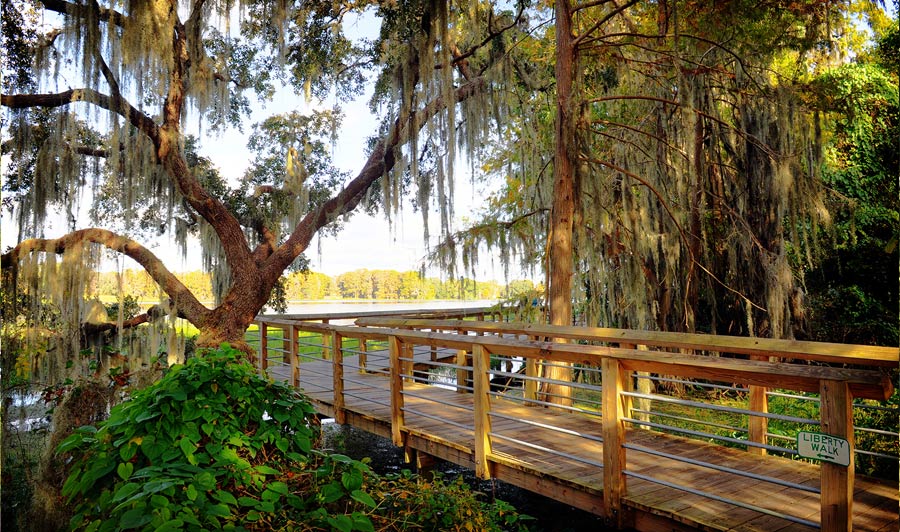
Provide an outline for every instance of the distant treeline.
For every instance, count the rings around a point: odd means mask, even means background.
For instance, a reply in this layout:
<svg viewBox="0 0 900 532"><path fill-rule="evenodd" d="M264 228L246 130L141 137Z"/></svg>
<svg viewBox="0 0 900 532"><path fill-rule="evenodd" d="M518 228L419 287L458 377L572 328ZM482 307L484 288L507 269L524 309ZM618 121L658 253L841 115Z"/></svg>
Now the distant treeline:
<svg viewBox="0 0 900 532"><path fill-rule="evenodd" d="M496 299L514 297L535 291L539 287L529 280L512 281L506 286L494 281L484 282L462 277L453 279L424 278L414 271L374 270L360 269L333 277L319 272L293 272L284 277L285 296L288 301L305 300L340 299L424 300L443 299ZM159 289L145 271L128 269L121 273L113 272L99 273L94 293L103 298L115 296L121 286L126 296L130 295L140 301L159 300ZM175 275L200 301L213 301L213 296L210 275L199 270Z"/></svg>

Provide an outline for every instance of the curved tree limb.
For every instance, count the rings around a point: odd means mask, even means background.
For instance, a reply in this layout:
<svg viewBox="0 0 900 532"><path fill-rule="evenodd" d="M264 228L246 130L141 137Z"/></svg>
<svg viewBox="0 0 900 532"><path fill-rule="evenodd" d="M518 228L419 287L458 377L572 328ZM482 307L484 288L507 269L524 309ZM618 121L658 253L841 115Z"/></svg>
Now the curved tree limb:
<svg viewBox="0 0 900 532"><path fill-rule="evenodd" d="M124 118L132 125L150 138L156 145L159 141L160 131L156 123L147 115L127 102L119 101L119 105L115 105L114 98L91 88L79 88L57 93L0 95L0 105L14 109L20 109L37 107L50 108L65 106L73 103L82 102L93 104L110 111L115 112Z"/></svg>
<svg viewBox="0 0 900 532"><path fill-rule="evenodd" d="M370 186L392 169L395 162L393 151L411 135L418 132L410 131L410 123L423 127L428 118L432 117L445 108L448 104L442 96L434 99L407 121L403 123L396 122L387 135L378 141L358 175L337 194L320 206L307 214L295 228L287 240L267 259L263 273L266 277L280 273L304 251L318 230L343 215L353 210L363 198ZM482 77L478 77L457 88L454 94L454 104L462 101L476 94L486 86L486 80Z"/></svg>
<svg viewBox="0 0 900 532"><path fill-rule="evenodd" d="M75 246L88 242L101 245L126 256L137 262L170 297L179 313L195 325L201 324L211 311L200 303L189 289L168 270L160 259L148 249L131 239L108 230L99 228L91 228L75 231L57 239L30 239L23 241L0 259L2 270L15 269L21 257L30 253L39 252L62 254Z"/></svg>

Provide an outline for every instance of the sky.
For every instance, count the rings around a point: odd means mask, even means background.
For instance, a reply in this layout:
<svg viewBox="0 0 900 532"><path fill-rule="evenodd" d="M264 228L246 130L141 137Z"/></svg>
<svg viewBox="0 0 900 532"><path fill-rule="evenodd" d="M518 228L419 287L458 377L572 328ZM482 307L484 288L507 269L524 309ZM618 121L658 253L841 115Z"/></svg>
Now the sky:
<svg viewBox="0 0 900 532"><path fill-rule="evenodd" d="M421 213L414 212L407 201L398 218L390 225L383 215L371 216L360 210L354 212L338 235L314 239L306 253L312 270L334 275L359 269L419 270L427 250L423 237ZM342 105L345 115L342 128L337 136L333 156L335 165L355 177L366 160L366 139L377 130L377 117L373 116L367 105L369 95L365 94L356 101ZM186 120L186 133L201 136L201 152L213 162L225 178L234 184L241 177L254 156L246 147L247 135L233 129L214 136L204 135L195 118ZM330 102L308 102L288 89L281 89L271 102L252 103L252 115L245 123L245 131L250 131L250 125L274 114L294 110L310 110L311 106L330 107ZM456 215L452 229L462 229L464 218L471 217L486 196L486 191L473 189L470 176L458 170L456 178ZM140 242L156 253L172 271L188 271L201 269L200 252L190 252L185 258L170 239L163 238L155 242ZM475 273L477 280L504 280L503 270L498 260L484 251ZM17 242L16 223L4 211L0 228L3 249ZM351 30L361 36L373 36L378 29L375 19L363 17L351 24ZM44 233L47 238L60 237L68 231L62 218L49 221ZM435 214L428 225L433 228L441 227ZM137 264L126 258L124 268L138 268ZM108 270L117 268L116 262L107 262L102 267ZM438 269L428 268L428 276L440 276ZM467 169L467 164L457 164L456 169ZM85 220L78 228L89 226Z"/></svg>

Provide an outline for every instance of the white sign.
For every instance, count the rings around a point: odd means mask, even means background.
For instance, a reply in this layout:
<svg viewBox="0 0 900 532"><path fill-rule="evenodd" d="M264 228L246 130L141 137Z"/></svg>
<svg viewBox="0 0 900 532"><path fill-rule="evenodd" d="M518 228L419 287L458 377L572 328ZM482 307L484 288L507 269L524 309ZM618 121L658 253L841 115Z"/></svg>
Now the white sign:
<svg viewBox="0 0 900 532"><path fill-rule="evenodd" d="M852 449L850 447L848 440L837 437L819 433L800 431L797 437L798 452L801 457L815 459L833 463L845 466L849 466Z"/></svg>

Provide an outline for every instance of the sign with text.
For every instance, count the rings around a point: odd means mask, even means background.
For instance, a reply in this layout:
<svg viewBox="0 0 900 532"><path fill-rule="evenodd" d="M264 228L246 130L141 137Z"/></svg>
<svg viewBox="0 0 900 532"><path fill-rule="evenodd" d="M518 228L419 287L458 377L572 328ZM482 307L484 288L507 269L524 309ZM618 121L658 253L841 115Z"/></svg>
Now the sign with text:
<svg viewBox="0 0 900 532"><path fill-rule="evenodd" d="M815 459L837 464L844 466L849 466L851 453L852 452L848 440L841 438L824 434L812 432L804 432L800 431L797 437L798 450L800 457Z"/></svg>

